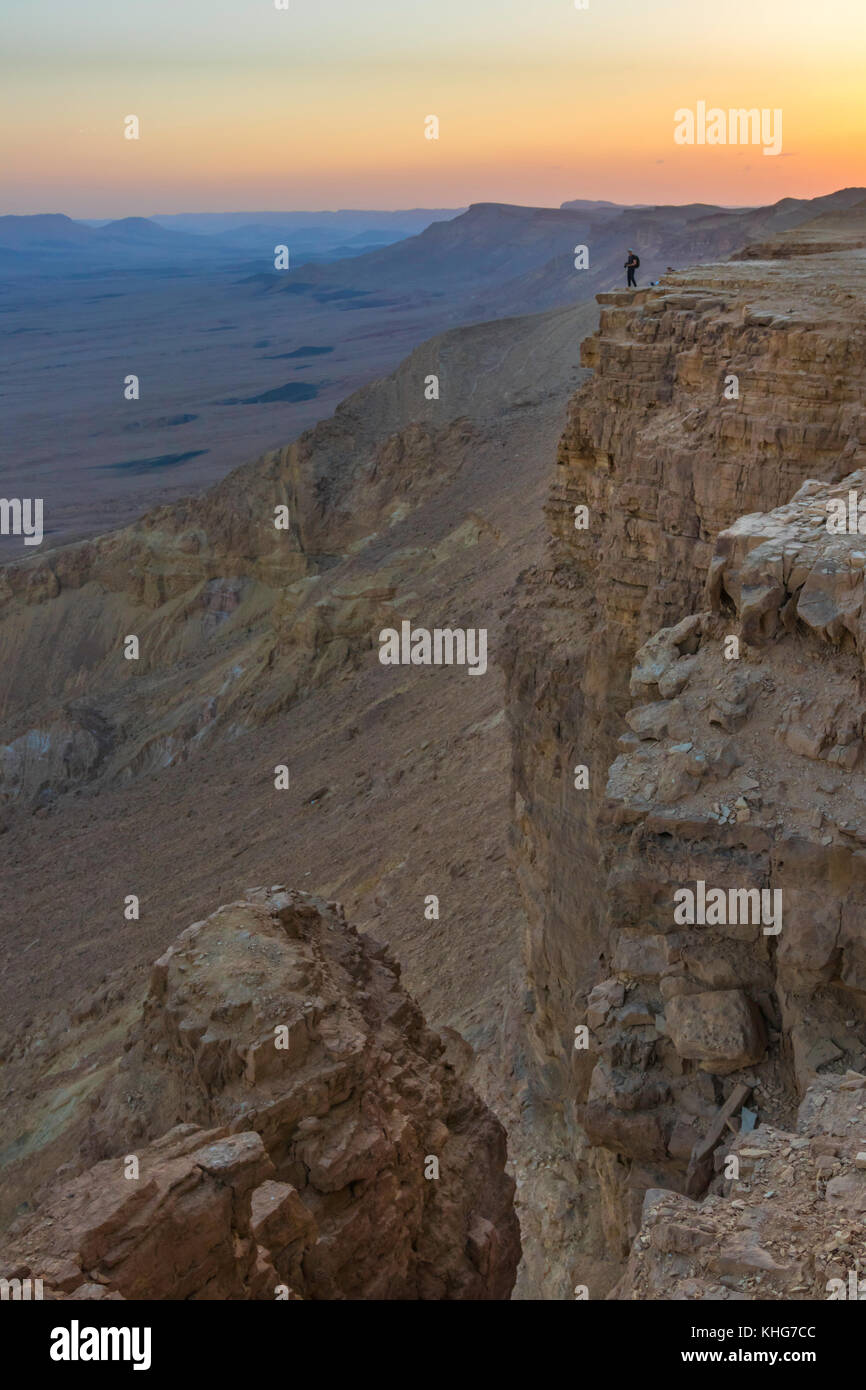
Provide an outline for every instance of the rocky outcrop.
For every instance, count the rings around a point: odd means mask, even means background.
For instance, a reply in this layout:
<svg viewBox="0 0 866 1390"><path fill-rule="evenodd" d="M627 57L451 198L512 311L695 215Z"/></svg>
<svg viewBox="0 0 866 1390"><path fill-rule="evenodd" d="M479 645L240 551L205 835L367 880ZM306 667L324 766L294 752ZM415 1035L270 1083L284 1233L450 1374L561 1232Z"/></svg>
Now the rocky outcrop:
<svg viewBox="0 0 866 1390"><path fill-rule="evenodd" d="M143 1016L130 1032L116 1074L96 1100L84 1154L95 1166L51 1185L34 1212L11 1226L0 1260L9 1277L40 1277L56 1294L91 1298L93 1285L126 1298L505 1299L513 1286L520 1246L502 1127L459 1076L444 1042L429 1030L384 949L348 928L339 907L279 888L257 890L193 926L155 963Z"/></svg>
<svg viewBox="0 0 866 1390"><path fill-rule="evenodd" d="M708 1155L703 1150L727 1102L736 1125L745 1092L765 1123L789 1124L799 1096L819 1068L861 1067L866 1059L866 1025L856 928L846 926L846 900L858 894L859 750L863 705L856 635L859 614L857 538L831 538L817 517L828 496L855 487L866 448L860 441L866 338L855 306L866 290L857 258L843 250L805 263L706 266L644 293L602 295L601 327L582 354L596 374L572 401L548 509L550 563L526 576L517 598L506 663L513 745L514 857L529 920L526 951L531 990L527 1031L534 1057L527 1095L581 1150L586 1234L571 1263L575 1278L610 1251L614 1261L593 1274L596 1297L634 1238L647 1188L696 1189ZM698 889L758 893L758 916L677 921L675 892ZM782 931L760 915L760 890L783 890ZM726 656L727 638L737 637L739 657Z"/></svg>
<svg viewBox="0 0 866 1390"><path fill-rule="evenodd" d="M701 1072L720 1078L744 1071L764 1114L786 1115L785 1095L800 1096L820 1069L866 1066L866 962L861 934L865 787L861 758L864 713L860 615L865 597L861 535L827 531L837 498L846 506L864 480L858 472L834 486L807 481L787 507L744 518L719 536L709 573L709 593L716 610L692 616L652 637L637 653L630 691L642 702L629 712L606 789L608 906L603 922L602 951L627 994L627 1008L596 1010L591 1022L600 1054L590 1085L587 1119L598 1142L638 1161L645 1157L647 1132L676 1172L699 1145L721 1091L707 1092ZM639 1035L643 1045L642 1094L637 1104L616 1067Z"/></svg>
<svg viewBox="0 0 866 1390"><path fill-rule="evenodd" d="M863 1300L866 1284L862 1281L863 1221L866 1210L866 1075L851 1072L814 1081L805 1094L794 1133L768 1125L732 1136L716 1152L713 1192L701 1203L667 1189L648 1190L644 1201L640 1228L632 1244L625 1273L610 1298L648 1300Z"/></svg>

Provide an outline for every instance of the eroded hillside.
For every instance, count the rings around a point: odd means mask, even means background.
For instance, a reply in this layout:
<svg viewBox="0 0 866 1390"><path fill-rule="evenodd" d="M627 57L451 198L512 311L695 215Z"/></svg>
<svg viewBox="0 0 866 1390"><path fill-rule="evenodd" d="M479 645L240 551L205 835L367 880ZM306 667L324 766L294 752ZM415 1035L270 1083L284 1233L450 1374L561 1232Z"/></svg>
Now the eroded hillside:
<svg viewBox="0 0 866 1390"><path fill-rule="evenodd" d="M578 345L597 319L595 305L456 331L419 348L393 377L363 390L295 443L242 468L201 499L151 513L131 528L38 556L5 571L0 633L3 727L3 1138L0 1148L1 1219L26 1210L38 1186L76 1153L142 1003L149 966L188 924L277 875L330 900L338 898L358 927L389 943L432 1027L458 1030L476 1054L451 1037L485 1099L508 1126L516 1169L545 1160L511 1112L512 1068L519 1066L521 910L506 861L508 748L498 653L507 593L519 571L541 552L546 474L567 400L582 376ZM458 669L387 668L378 663L378 630L401 621L487 627L490 664L480 680ZM139 660L123 657L128 635L139 637ZM289 530L273 527L277 506L288 507ZM289 788L275 788L275 766L288 768ZM429 894L439 898L439 919L424 916ZM140 900L137 920L124 915L128 894ZM424 396L430 375L439 378L439 400Z"/></svg>

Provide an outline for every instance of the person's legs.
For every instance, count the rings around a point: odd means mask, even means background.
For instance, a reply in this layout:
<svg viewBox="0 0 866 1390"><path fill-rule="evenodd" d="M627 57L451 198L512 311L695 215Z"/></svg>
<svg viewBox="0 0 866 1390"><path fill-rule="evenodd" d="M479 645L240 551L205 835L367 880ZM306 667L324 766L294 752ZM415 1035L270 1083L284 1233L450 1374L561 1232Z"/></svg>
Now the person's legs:
<svg viewBox="0 0 866 1390"><path fill-rule="evenodd" d="M636 284L634 276L634 267L628 267L627 283L627 287L635 287L636 289Z"/></svg>

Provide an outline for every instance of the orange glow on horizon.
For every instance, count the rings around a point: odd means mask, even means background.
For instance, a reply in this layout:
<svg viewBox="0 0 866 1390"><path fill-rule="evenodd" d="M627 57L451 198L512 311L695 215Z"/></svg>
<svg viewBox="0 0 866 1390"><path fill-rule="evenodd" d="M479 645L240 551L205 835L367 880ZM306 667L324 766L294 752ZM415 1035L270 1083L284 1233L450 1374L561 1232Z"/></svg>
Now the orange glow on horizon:
<svg viewBox="0 0 866 1390"><path fill-rule="evenodd" d="M0 97L0 119L8 132L4 162L4 212L66 211L75 216L118 216L156 212L280 208L455 206L486 200L550 205L581 196L623 202L769 203L785 196L810 196L866 181L860 37L866 41L866 10L856 0L825 0L822 25L801 0L764 0L760 32L747 0L732 0L725 13L742 14L751 43L707 5L699 16L674 0L662 0L650 9L634 0L598 1L583 17L559 0L541 28L515 0L478 0L479 11L464 21L478 45L446 60L436 25L403 33L390 21L391 52L377 49L362 26L329 49L310 9L295 21L294 47L268 44L291 31L258 23L237 52L200 50L198 63L167 51L137 63L129 47L113 63L54 52L45 66L29 68L8 56ZM718 107L782 109L783 153L769 157L753 146L679 146L673 141L674 111L700 101ZM140 141L123 140L122 119L132 112L142 121ZM622 44L622 10L639 16L633 45ZM424 140L424 118L439 116L440 139ZM328 10L352 18L357 12L331 0ZM92 11L105 17L104 0L88 0ZM463 8L442 0L444 10L458 17ZM382 0L370 12L387 11L392 0ZM714 43L696 41L714 28Z"/></svg>

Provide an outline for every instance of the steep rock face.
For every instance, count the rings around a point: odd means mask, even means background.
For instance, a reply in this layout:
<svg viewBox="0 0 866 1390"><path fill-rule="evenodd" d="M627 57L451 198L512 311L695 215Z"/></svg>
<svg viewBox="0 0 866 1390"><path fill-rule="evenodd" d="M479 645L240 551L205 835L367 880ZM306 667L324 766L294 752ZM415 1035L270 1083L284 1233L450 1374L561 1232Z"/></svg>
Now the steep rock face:
<svg viewBox="0 0 866 1390"><path fill-rule="evenodd" d="M608 780L602 830L607 899L599 936L602 971L618 983L621 997L599 984L588 999L595 1062L582 1119L595 1143L630 1163L629 1181L638 1194L648 1160L670 1185L700 1190L693 1162L731 1085L747 1083L759 1114L783 1122L819 1069L866 1066L866 961L860 927L864 889L862 850L866 788L861 761L864 714L861 619L865 557L859 532L835 534L826 529L832 506L863 486L859 471L833 486L807 481L788 506L744 518L718 537L708 585L715 610L691 616L650 638L637 652L629 690L638 703L629 711ZM640 1086L636 1089L629 1062L640 1064Z"/></svg>
<svg viewBox="0 0 866 1390"><path fill-rule="evenodd" d="M3 1264L28 1269L65 1293L94 1282L128 1297L273 1297L275 1283L312 1299L501 1299L510 1296L520 1252L513 1180L505 1175L505 1134L497 1120L457 1075L440 1038L428 1031L417 1007L399 985L399 970L383 950L348 927L339 907L279 888L256 891L189 928L155 964L142 1019L130 1031L116 1075L100 1093L83 1150L97 1165L50 1192L33 1216L13 1226ZM155 1269L155 1253L171 1231L172 1263ZM124 1175L130 1156L138 1158L139 1177Z"/></svg>
<svg viewBox="0 0 866 1390"><path fill-rule="evenodd" d="M797 263L706 266L644 293L603 295L599 332L584 345L583 359L596 373L572 401L549 505L550 565L528 574L518 592L506 663L513 748L514 858L528 913L529 1034L535 1061L527 1092L556 1128L590 1144L584 1175L589 1195L584 1249L572 1261L576 1275L592 1254L627 1250L647 1186L684 1184L691 1150L732 1088L723 1078L762 1065L770 1110L787 1119L801 1079L775 1045L783 1025L775 967L776 941L751 927L748 945L730 944L689 975L673 939L673 888L704 878L708 885L768 886L776 831L716 818L704 826L667 808L692 778L708 790L736 764L747 781L722 799L745 795L763 751L749 759L729 746L742 709L766 701L772 678L759 662L733 675L707 745L692 736L677 700L701 645L704 622L716 623L719 653L727 619L699 616L716 536L743 514L779 507L810 477L837 483L864 460L859 421L866 370L866 336L855 310L864 293L862 265L848 252ZM635 768L617 811L622 827L611 838L608 769L616 803L619 739L628 747L651 748L655 738L680 746L663 768ZM675 629L660 685L638 667L634 674L641 709L628 688L636 650L661 627ZM604 1019L624 1012L601 1054L574 1038L606 981L613 1005L600 996ZM838 711L826 737L847 748L856 738ZM826 1036L827 1016L810 1023L794 1009L812 1042ZM811 868L798 847L804 894ZM654 984L632 1000L631 992L642 979ZM578 785L581 765L589 770L589 788ZM595 1207L603 1213L604 1235L592 1219Z"/></svg>
<svg viewBox="0 0 866 1390"><path fill-rule="evenodd" d="M825 1076L808 1087L793 1133L767 1124L736 1137L717 1151L713 1193L701 1203L674 1192L656 1189L646 1192L640 1229L632 1245L624 1277L609 1296L622 1299L703 1300L862 1300L863 1219L866 1212L866 1076L850 1071L843 1076Z"/></svg>

